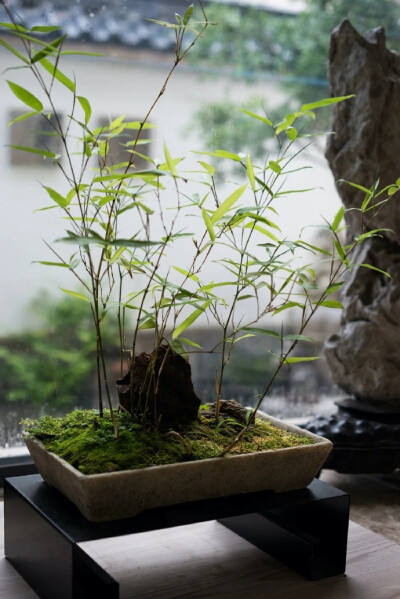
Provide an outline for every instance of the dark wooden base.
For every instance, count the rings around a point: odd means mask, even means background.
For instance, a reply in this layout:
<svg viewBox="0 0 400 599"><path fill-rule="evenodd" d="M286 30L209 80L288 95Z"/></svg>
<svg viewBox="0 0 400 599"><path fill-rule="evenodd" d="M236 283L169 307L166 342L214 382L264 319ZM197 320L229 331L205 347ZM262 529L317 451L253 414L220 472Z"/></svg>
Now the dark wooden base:
<svg viewBox="0 0 400 599"><path fill-rule="evenodd" d="M87 521L68 500L53 488L47 486L39 475L29 475L5 480L5 556L42 599L115 599L119 598L119 584L78 546L79 542L106 538L213 520L217 520L234 532L311 580L316 580L345 572L349 511L349 495L315 479L307 489L283 493L263 492L193 502L149 510L135 517L114 522L94 523Z"/></svg>

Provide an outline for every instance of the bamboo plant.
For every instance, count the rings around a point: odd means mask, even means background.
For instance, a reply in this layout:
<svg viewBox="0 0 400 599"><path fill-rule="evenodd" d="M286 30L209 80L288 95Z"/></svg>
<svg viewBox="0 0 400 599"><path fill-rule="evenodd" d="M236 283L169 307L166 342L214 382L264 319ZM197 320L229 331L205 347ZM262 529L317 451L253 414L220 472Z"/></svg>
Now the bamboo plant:
<svg viewBox="0 0 400 599"><path fill-rule="evenodd" d="M360 208L367 224L359 237L343 244L344 208L340 209L331 223L322 223L329 243L314 245L301 237L289 241L275 222L280 200L293 191L288 182L295 172L297 155L310 141L303 130L306 122L314 117L314 111L351 98L327 98L301 107L275 124L266 115L243 111L270 137L269 154L262 163L253 162L251 156L213 149L198 153L196 172L186 172L183 157L171 155L166 143L162 162L139 151L140 134L153 126L152 114L175 70L210 25L200 2L202 20L194 22L192 5L172 23L156 22L155 26L168 27L176 34L173 64L142 122L131 122L120 116L104 127L93 127L91 100L79 94L79 84L65 73L62 64L67 36L51 26L25 28L0 0L11 21L1 24L1 44L35 81L34 91L7 79L9 90L28 110L9 124L39 115L48 122L62 145L62 157L44 147L12 146L21 151L34 153L54 162L64 177L68 190L65 194L43 183L43 191L68 225L61 244L47 242L54 259L40 261L45 266L65 269L79 285L78 291L69 285L61 290L76 301L86 302L91 313L97 341L98 414L103 415L105 402L113 416L116 408L106 366L102 328L110 310L118 313L121 375L130 366L131 390L135 376L134 364L140 330L152 330L154 350L139 399L131 397L130 413L136 421L154 431L159 425L159 415L148 394L156 391L167 354L178 354L189 360L190 352L215 351L220 357L215 376L217 421L223 390L224 373L237 342L256 335L279 340L280 351L274 353L277 368L266 384L246 425L220 455L227 454L255 420L256 413L282 368L299 362L319 357L293 355L298 342L312 342L305 329L319 308L341 309L341 303L330 296L343 285L345 274L353 266L351 257L354 247L379 231L368 230L368 214L382 208L394 188L365 190L365 200ZM219 344L203 351L191 337L190 329L198 320L216 324L221 333ZM278 332L268 321L287 310L298 312L298 330L295 335ZM242 168L240 181L221 184L216 175L218 165L229 160ZM111 140L124 134L128 135L123 148L129 152L127 161L114 165L108 158ZM60 117L54 97L55 86L61 86L70 98L70 112L64 122ZM317 278L314 263L322 260L328 264L329 279L323 284ZM171 259L171 249L182 246L185 259L176 264ZM217 263L218 280L209 279L208 263ZM156 358L165 345L167 349L160 367L155 369ZM187 192L188 180L197 182L197 193ZM139 158L149 166L139 170L134 163ZM118 440L118 429L114 415L114 433ZM246 313L240 308L247 301Z"/></svg>

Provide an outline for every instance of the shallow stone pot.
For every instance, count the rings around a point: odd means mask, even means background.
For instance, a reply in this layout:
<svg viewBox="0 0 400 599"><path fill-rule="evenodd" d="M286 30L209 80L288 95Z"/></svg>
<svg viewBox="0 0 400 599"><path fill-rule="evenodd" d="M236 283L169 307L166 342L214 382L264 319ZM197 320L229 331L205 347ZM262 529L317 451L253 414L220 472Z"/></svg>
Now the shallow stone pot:
<svg viewBox="0 0 400 599"><path fill-rule="evenodd" d="M265 490L280 492L299 489L307 487L323 465L332 448L332 443L327 439L258 412L258 417L268 420L275 426L313 439L315 444L247 454L229 455L224 457L101 474L84 475L58 456L46 450L40 441L25 435L24 439L38 470L45 482L56 488L68 498L88 520L95 522L109 521L133 516L146 509L204 499Z"/></svg>

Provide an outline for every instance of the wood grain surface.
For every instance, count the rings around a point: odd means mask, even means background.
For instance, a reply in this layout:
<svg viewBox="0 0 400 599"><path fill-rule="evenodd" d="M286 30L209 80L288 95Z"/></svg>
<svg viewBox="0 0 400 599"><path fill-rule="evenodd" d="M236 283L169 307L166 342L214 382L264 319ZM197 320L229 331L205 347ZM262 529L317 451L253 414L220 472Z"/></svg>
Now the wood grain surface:
<svg viewBox="0 0 400 599"><path fill-rule="evenodd" d="M101 564L121 584L121 599L181 599L185 598L202 599L300 599L400 599L400 546L387 539L351 522L350 527L347 568L346 575L314 582L307 581L214 521L182 527L90 542L80 543L81 547ZM33 599L37 597L4 558L3 539L3 506L0 502L0 599Z"/></svg>

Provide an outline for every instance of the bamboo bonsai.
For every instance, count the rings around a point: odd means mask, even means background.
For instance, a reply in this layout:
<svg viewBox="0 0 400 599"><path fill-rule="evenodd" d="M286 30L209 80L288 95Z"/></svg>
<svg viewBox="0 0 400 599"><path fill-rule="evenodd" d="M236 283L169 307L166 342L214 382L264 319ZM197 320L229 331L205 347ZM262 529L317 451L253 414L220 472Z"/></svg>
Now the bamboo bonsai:
<svg viewBox="0 0 400 599"><path fill-rule="evenodd" d="M220 342L210 350L219 354L219 365L215 373L216 405L204 409L216 430L233 420L230 435L215 455L222 457L237 449L255 425L256 413L282 368L297 362L315 360L318 356L293 355L299 342L312 342L305 329L320 307L341 308L340 302L329 297L343 285L345 272L352 268L351 255L353 247L379 232L369 230L345 245L340 234L344 226L344 208L340 209L331 223L323 223L329 243L316 245L300 237L294 241L287 240L275 222L276 204L288 193L287 180L296 170L296 156L309 139L303 132L304 122L313 117L316 110L350 98L330 98L307 104L274 125L267 116L245 111L249 119L254 119L271 139L268 156L258 165L248 156L224 150L201 151L195 172L185 172L183 157L172 156L166 144L161 162L139 151L141 134L152 126L152 113L176 68L210 25L200 1L202 22L193 22L193 5L173 23L155 22L159 26L172 28L176 40L173 64L143 121L131 122L120 116L105 126L93 128L91 101L78 93L78 84L61 69L66 36L48 26L23 27L0 0L11 20L1 24L1 45L14 55L21 67L33 75L36 87L31 90L8 79L9 91L30 110L9 124L39 115L47 121L62 144L63 159L45 147L12 146L21 151L34 153L54 162L64 177L67 188L62 192L43 184L43 189L69 225L61 242L75 248L66 254L57 244L47 243L55 259L40 261L45 266L65 269L80 284L80 289L61 289L76 301L86 302L91 312L97 340L96 357L98 392L98 412L90 417L94 430L105 415L113 420L114 444L120 442L120 427L129 421L138 430L163 435L184 448L186 460L191 455L184 437L186 429L197 421L201 402L191 385L189 359L191 352L205 351L190 337L190 327L200 319L215 323L221 332ZM254 410L244 411L222 399L224 374L237 342L258 335L279 340L280 351L274 353L277 369L267 381ZM105 357L102 327L111 310L117 313L120 356L119 404L114 403ZM289 309L298 312L298 330L295 335L273 330L265 321ZM370 189L361 207L367 223L369 211L380 210L393 190L393 186L380 191ZM229 160L243 169L239 182L221 185L215 176L218 163ZM54 87L61 86L70 96L70 111L65 123L61 120L54 98ZM111 141L125 134L126 161L114 165L109 158ZM153 351L148 354L137 354L138 336L143 329L153 334ZM313 264L317 259L329 263L328 281L319 282ZM171 255L171 249L184 243L183 258L177 265ZM216 281L209 278L208 263L215 262L220 272ZM138 157L149 165L143 171L134 165ZM243 299L248 305L245 315L241 309ZM191 192L194 180L198 185L196 193Z"/></svg>

